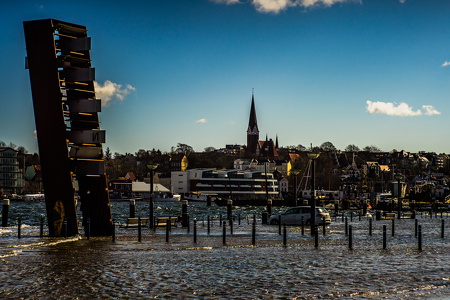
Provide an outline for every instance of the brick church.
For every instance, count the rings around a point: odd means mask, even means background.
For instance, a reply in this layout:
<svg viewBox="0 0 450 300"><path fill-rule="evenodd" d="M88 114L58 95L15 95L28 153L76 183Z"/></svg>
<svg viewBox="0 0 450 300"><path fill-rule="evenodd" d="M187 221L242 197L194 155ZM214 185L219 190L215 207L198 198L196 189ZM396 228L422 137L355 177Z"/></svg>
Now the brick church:
<svg viewBox="0 0 450 300"><path fill-rule="evenodd" d="M267 139L267 134L265 140L259 140L259 131L257 121L255 105L254 97L254 93L252 93L251 109L250 111L249 122L247 132L247 138L246 155L251 156L263 157L272 158L278 156L278 136L275 142L271 139Z"/></svg>

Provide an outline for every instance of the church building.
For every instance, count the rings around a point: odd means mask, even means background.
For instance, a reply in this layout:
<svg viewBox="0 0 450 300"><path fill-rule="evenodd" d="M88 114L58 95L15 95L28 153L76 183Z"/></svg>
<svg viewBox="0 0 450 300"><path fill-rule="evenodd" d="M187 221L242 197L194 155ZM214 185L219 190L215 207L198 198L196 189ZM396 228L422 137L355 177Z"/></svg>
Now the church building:
<svg viewBox="0 0 450 300"><path fill-rule="evenodd" d="M247 140L246 155L250 156L267 157L271 158L279 156L277 151L278 147L278 136L275 143L272 139L268 139L267 134L265 140L259 140L259 132L256 113L254 97L254 93L252 93L252 99L250 112L249 121L247 132Z"/></svg>

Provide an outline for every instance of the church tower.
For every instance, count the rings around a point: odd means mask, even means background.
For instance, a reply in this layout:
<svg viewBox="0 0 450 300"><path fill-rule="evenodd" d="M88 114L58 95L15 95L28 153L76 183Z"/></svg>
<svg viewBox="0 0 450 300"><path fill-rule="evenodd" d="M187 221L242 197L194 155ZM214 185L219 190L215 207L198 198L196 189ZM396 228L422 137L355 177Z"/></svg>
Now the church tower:
<svg viewBox="0 0 450 300"><path fill-rule="evenodd" d="M255 106L254 101L254 94L252 90L252 97L251 108L250 112L249 123L247 131L247 146L246 153L249 155L255 155L256 153L258 143L259 139L259 132L257 122Z"/></svg>

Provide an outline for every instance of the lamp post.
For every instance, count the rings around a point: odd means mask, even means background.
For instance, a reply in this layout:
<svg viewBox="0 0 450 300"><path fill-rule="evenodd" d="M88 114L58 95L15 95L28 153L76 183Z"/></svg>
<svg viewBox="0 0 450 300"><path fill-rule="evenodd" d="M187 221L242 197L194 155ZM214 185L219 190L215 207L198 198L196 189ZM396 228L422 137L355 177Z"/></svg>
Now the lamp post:
<svg viewBox="0 0 450 300"><path fill-rule="evenodd" d="M154 171L158 166L158 164L150 163L152 164L148 164L147 167L150 171L150 186L149 205L149 223L150 229L153 229L154 227L154 213L153 190L153 177Z"/></svg>
<svg viewBox="0 0 450 300"><path fill-rule="evenodd" d="M311 168L311 188L310 209L311 213L310 220L311 230L311 234L314 235L316 222L316 218L315 187L315 161L320 155L320 153L308 152L310 153L307 153L308 158L312 161Z"/></svg>
<svg viewBox="0 0 450 300"><path fill-rule="evenodd" d="M294 206L298 205L297 204L297 196L298 198L297 191L297 176L300 172L300 170L294 170L290 172L294 175Z"/></svg>
<svg viewBox="0 0 450 300"><path fill-rule="evenodd" d="M398 172L395 176L395 177L397 180L397 185L398 183L397 190L397 207L397 211L398 213L397 218L400 219L401 217L401 193L400 180L404 177L399 173Z"/></svg>
<svg viewBox="0 0 450 300"><path fill-rule="evenodd" d="M266 201L270 200L269 199L268 185L267 174L267 161L264 162L265 176L265 185L266 197Z"/></svg>

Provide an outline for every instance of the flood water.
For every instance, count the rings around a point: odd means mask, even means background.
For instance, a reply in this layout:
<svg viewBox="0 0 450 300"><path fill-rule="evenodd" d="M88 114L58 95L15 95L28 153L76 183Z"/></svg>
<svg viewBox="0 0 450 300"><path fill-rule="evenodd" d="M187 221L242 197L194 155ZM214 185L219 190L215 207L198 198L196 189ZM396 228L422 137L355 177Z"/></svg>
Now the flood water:
<svg viewBox="0 0 450 300"><path fill-rule="evenodd" d="M227 209L214 206L208 207L203 203L189 203L190 219L197 219L197 239L195 244L192 223L189 231L185 228L173 227L167 243L165 228L142 229L142 239L139 243L137 229L116 227L116 241L108 237L86 239L81 228L79 237L61 238L39 237L39 220L41 214L45 214L44 202L30 203L12 202L10 209L10 227L0 229L0 299L146 299L150 298L165 299L373 299L450 299L450 219L447 215L432 217L419 215L417 219L422 228L422 251L418 251L418 240L415 236L415 221L410 219L394 220L395 232L392 237L392 220L373 220L373 233L369 236L369 219L355 216L347 222L353 227L353 247L349 250L349 238L345 233L345 222L340 218L334 219L324 235L320 227L318 249L307 228L303 235L300 227L288 226L285 247L278 226L261 225L262 207L235 208L233 213L236 217L231 235L228 223L224 245L222 229L219 223L220 215L225 215ZM129 202L112 202L113 218L117 224L124 223L129 214ZM177 216L181 214L181 203L155 204L155 214L159 216ZM148 217L148 203L137 202L136 216ZM252 229L253 213L257 217L256 244L252 246ZM387 228L386 249L383 249L382 230L384 224ZM17 219L22 217L21 238L17 238ZM208 235L206 219L208 215L214 220ZM442 220L444 220L445 236L441 237Z"/></svg>

